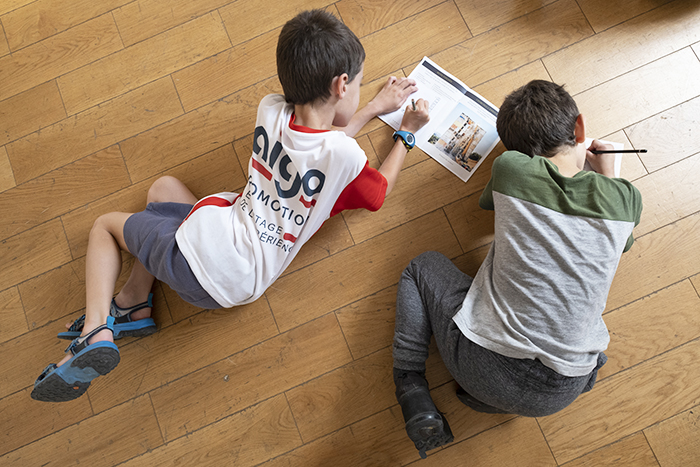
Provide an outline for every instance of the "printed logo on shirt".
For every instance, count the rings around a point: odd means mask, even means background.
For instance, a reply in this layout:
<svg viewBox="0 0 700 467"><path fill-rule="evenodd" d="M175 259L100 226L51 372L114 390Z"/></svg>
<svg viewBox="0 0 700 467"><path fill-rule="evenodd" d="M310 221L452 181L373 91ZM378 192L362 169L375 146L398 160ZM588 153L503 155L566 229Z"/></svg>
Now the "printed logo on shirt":
<svg viewBox="0 0 700 467"><path fill-rule="evenodd" d="M286 252L291 251L302 227L308 218L308 210L317 204L313 197L322 191L325 181L325 174L317 169L311 169L302 174L298 172L291 159L284 151L280 142L276 140L270 151L270 140L266 131L261 125L255 129L251 168L262 175L263 179L249 175L248 183L239 204L240 208L254 221L259 239L264 244L270 244Z"/></svg>

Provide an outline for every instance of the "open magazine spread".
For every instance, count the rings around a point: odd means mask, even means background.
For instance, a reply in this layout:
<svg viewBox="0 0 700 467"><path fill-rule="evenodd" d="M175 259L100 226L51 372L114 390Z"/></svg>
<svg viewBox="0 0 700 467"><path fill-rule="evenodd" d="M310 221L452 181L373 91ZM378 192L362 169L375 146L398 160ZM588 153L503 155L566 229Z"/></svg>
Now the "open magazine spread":
<svg viewBox="0 0 700 467"><path fill-rule="evenodd" d="M418 90L410 97L415 100L422 99L429 101L430 121L415 134L417 146L460 178L466 182L499 141L496 126L498 108L441 68L425 56L409 76L417 82ZM405 110L405 106L399 110L378 117L396 130L399 129Z"/></svg>

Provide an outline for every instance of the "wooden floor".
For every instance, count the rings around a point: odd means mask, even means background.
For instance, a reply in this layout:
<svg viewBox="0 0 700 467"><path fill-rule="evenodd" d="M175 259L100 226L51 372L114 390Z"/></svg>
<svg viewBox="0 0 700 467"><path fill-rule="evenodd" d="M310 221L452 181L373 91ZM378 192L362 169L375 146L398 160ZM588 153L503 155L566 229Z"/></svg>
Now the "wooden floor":
<svg viewBox="0 0 700 467"><path fill-rule="evenodd" d="M700 2L693 0L339 0L63 0L1 0L0 7L0 443L1 465L148 465L397 466L409 464L451 466L700 466ZM206 311L185 304L165 285L155 284L155 317L161 332L146 338L119 341L122 361L116 370L95 382L84 398L61 404L36 403L29 396L34 379L47 363L58 360L67 342L55 338L65 322L83 313L85 256L88 232L95 218L104 212L142 210L149 185L162 173L181 177L197 196L243 188L257 104L263 95L280 91L273 58L280 26L301 9L323 7L340 17L361 39L367 53L362 102L367 103L389 75L406 75L425 54L497 105L516 87L538 77L565 84L588 119L589 135L649 149L648 154L625 156L622 174L641 190L645 206L632 250L623 256L609 296L605 319L611 334L608 359L595 388L558 414L540 419L473 413L454 397L455 385L436 354L430 357L428 376L435 401L450 421L456 441L421 461L404 432L391 381L391 344L397 279L410 259L428 249L442 251L468 273L475 274L493 236L493 216L476 205L500 145L466 185L419 150L410 153L397 186L379 212L347 212L328 221L283 276L256 303L230 310ZM389 151L391 130L376 119L357 138L375 168ZM132 261L125 255L125 275Z"/></svg>

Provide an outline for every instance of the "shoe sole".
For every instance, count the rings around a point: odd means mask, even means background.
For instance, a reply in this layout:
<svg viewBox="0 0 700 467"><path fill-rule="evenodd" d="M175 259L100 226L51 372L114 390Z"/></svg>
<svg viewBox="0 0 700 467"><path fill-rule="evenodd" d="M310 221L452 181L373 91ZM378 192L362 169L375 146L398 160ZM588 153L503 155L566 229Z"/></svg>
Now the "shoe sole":
<svg viewBox="0 0 700 467"><path fill-rule="evenodd" d="M84 394L90 386L92 380L99 376L105 375L112 371L119 364L120 356L117 347L112 343L103 341L91 345L63 365L57 368L41 381L35 384L31 397L36 400L50 402L60 402L73 400Z"/></svg>
<svg viewBox="0 0 700 467"><path fill-rule="evenodd" d="M425 452L452 442L454 438L446 418L437 412L431 413L424 413L417 415L406 423L406 430L409 437L421 454L421 458L425 456Z"/></svg>

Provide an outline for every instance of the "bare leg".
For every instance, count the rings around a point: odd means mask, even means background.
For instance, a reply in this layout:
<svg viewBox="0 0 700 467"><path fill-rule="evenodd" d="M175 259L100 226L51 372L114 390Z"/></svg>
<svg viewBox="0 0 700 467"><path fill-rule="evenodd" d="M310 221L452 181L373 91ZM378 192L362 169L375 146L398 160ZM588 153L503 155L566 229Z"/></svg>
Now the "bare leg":
<svg viewBox="0 0 700 467"><path fill-rule="evenodd" d="M116 305L123 308L133 306L147 301L153 282L154 278L137 259L136 259L129 278L124 286L115 298ZM198 200L185 185L174 177L165 176L156 180L149 190L147 197L147 203L156 202L174 202L188 204L195 204ZM151 317L151 308L145 308L136 312L131 316L136 320Z"/></svg>
<svg viewBox="0 0 700 467"><path fill-rule="evenodd" d="M86 315L85 324L81 335L85 335L106 322L108 316L115 283L121 271L121 257L120 250L128 251L124 240L123 229L125 222L131 214L114 212L104 215L97 219L90 233L86 262ZM127 307L146 301L151 290L154 278L137 259L125 285L115 299L118 306ZM157 179L148 191L147 202L177 202L191 204L196 203L197 199L181 181L168 176ZM98 333L90 339L90 343L107 340L113 342L113 337L110 331L106 330ZM150 307L138 311L133 315L134 319L148 318L151 313ZM71 355L66 355L58 366L70 359Z"/></svg>

